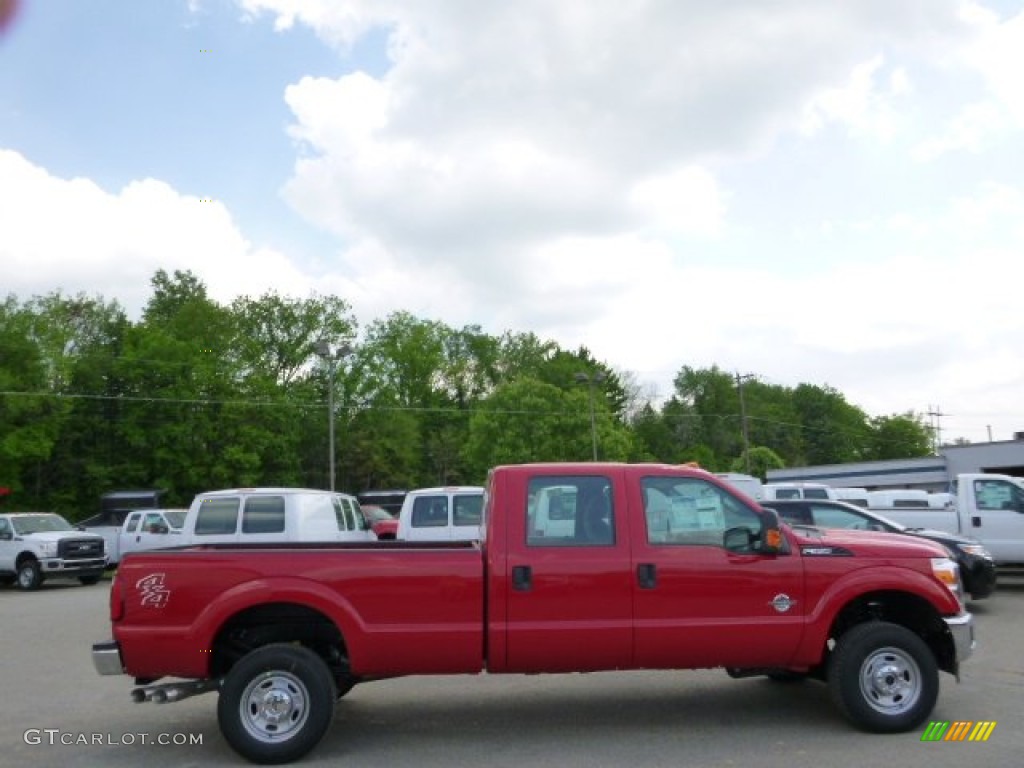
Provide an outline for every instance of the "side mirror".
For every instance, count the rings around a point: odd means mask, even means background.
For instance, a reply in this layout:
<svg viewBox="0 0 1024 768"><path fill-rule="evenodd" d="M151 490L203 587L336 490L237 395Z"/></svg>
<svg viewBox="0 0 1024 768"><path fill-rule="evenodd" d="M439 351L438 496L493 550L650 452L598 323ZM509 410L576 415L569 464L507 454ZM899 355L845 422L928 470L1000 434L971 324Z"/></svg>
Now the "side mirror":
<svg viewBox="0 0 1024 768"><path fill-rule="evenodd" d="M786 551L786 540L780 528L779 516L776 510L769 508L765 508L762 518L762 525L761 538L758 549L760 553L777 554Z"/></svg>
<svg viewBox="0 0 1024 768"><path fill-rule="evenodd" d="M0 532L0 540L8 541L13 539L13 534L9 531Z"/></svg>

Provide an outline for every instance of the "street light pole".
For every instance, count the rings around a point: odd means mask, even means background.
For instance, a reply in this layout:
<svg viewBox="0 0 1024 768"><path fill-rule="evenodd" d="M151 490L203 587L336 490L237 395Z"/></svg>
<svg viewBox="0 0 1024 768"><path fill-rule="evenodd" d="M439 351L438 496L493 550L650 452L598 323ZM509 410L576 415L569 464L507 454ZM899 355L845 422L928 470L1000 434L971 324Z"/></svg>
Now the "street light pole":
<svg viewBox="0 0 1024 768"><path fill-rule="evenodd" d="M316 343L315 348L316 353L327 361L328 367L328 404L329 438L329 464L330 490L334 493L336 484L335 422L334 393L335 364L337 360L351 353L352 349L348 344L342 343L333 353L328 341L321 340Z"/></svg>
<svg viewBox="0 0 1024 768"><path fill-rule="evenodd" d="M594 385L604 381L607 376L602 372L596 372L591 375L583 372L577 372L574 377L577 383L583 384L587 384L589 397L589 411L591 427L593 461L597 462L598 458L597 449L597 439L595 415L594 394Z"/></svg>
<svg viewBox="0 0 1024 768"><path fill-rule="evenodd" d="M744 394L743 383L747 380L755 378L752 374L741 375L737 372L735 376L738 391L741 414L741 428L743 440L746 472L749 475L751 471L749 433Z"/></svg>

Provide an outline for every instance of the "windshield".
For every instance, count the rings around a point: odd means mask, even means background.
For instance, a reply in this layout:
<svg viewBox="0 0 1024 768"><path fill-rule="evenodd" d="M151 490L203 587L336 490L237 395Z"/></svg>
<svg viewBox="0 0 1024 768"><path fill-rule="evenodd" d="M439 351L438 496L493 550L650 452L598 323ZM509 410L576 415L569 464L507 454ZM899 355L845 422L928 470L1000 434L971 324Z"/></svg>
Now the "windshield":
<svg viewBox="0 0 1024 768"><path fill-rule="evenodd" d="M70 531L75 529L62 517L56 514L44 513L14 517L10 519L15 532L20 535L27 535L39 532L60 531Z"/></svg>

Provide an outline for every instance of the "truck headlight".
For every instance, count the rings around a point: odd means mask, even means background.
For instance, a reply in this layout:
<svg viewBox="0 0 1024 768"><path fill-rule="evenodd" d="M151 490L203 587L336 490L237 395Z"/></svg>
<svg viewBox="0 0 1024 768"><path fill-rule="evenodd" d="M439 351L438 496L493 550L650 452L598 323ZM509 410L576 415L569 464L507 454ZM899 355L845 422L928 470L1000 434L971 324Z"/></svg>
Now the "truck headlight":
<svg viewBox="0 0 1024 768"><path fill-rule="evenodd" d="M931 564L933 573L938 580L945 584L958 599L962 598L962 593L959 570L957 563L948 558L943 557L939 558L931 558Z"/></svg>
<svg viewBox="0 0 1024 768"><path fill-rule="evenodd" d="M981 544L962 544L958 546L960 551L966 554L990 560L994 559L990 552Z"/></svg>
<svg viewBox="0 0 1024 768"><path fill-rule="evenodd" d="M39 552L42 557L47 558L56 557L58 547L57 542L43 542L39 544Z"/></svg>

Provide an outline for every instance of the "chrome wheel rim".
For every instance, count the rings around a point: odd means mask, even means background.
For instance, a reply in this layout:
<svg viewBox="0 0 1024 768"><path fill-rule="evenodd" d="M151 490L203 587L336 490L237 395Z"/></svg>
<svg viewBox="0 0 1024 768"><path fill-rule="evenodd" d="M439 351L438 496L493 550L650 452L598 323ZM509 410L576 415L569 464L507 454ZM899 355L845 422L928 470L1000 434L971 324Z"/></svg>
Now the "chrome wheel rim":
<svg viewBox="0 0 1024 768"><path fill-rule="evenodd" d="M290 673L282 671L266 672L248 684L241 697L240 704L241 722L246 730L253 738L265 743L276 743L288 740L301 730L309 716L309 695L305 684L298 678Z"/></svg>
<svg viewBox="0 0 1024 768"><path fill-rule="evenodd" d="M886 647L875 651L865 659L860 668L860 690L864 699L873 710L886 715L899 715L912 709L921 696L922 686L922 676L919 666L912 656L900 648Z"/></svg>

